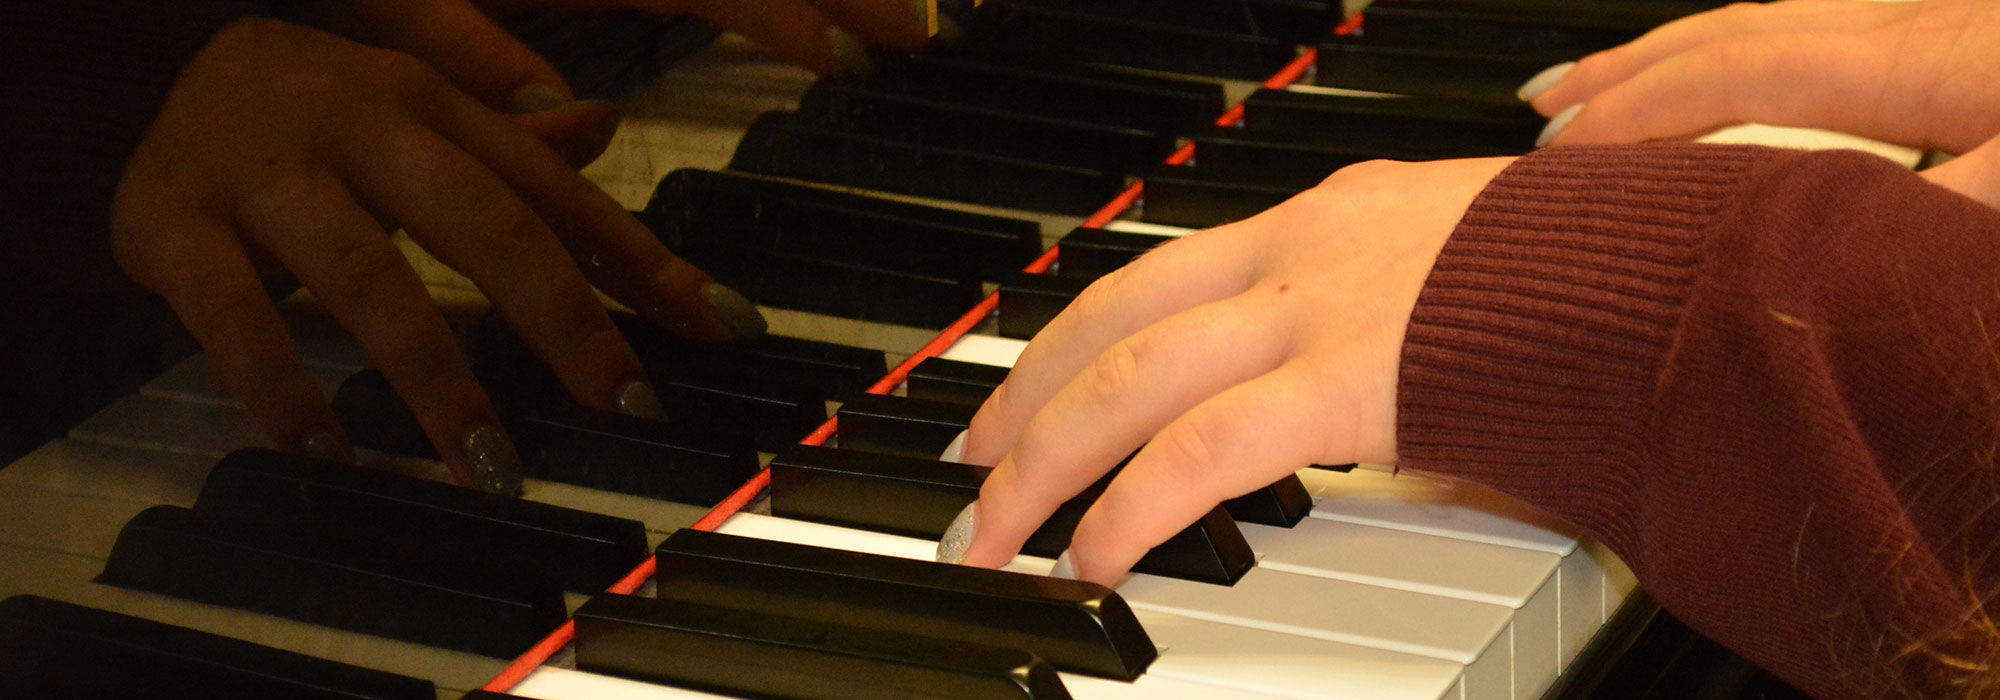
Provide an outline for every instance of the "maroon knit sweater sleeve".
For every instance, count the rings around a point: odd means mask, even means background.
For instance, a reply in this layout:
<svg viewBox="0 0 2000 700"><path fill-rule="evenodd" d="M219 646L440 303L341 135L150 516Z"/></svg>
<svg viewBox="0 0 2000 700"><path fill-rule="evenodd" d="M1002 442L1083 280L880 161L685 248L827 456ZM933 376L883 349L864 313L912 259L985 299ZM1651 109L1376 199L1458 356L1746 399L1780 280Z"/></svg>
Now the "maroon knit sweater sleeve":
<svg viewBox="0 0 2000 700"><path fill-rule="evenodd" d="M1619 148L1552 149L1520 160L1489 185L1461 221L1420 295L1404 349L1399 400L1399 454L1402 466L1464 477L1515 494L1594 534L1630 564L1649 593L1688 623L1810 693L1823 698L1964 695L1964 664L2000 661L1994 630L1977 605L2000 589L2000 485L2000 351L2000 214L1871 155L1674 144Z"/></svg>

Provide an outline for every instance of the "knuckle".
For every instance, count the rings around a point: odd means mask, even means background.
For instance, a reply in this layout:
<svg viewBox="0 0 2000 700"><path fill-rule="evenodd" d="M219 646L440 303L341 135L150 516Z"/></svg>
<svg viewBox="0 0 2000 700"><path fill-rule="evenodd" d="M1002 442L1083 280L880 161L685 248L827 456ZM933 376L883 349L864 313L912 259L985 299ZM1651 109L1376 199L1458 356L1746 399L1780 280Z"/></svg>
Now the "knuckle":
<svg viewBox="0 0 2000 700"><path fill-rule="evenodd" d="M1090 385L1091 393L1101 405L1120 406L1141 384L1141 367L1137 349L1128 341L1115 344L1103 352L1093 361Z"/></svg>
<svg viewBox="0 0 2000 700"><path fill-rule="evenodd" d="M1347 165L1334 172L1321 181L1320 188L1334 189L1356 181L1365 181L1382 176L1384 172L1398 166L1399 162L1383 159L1375 159Z"/></svg>
<svg viewBox="0 0 2000 700"><path fill-rule="evenodd" d="M396 272L407 263L390 243L384 240L363 235L338 237L319 243L323 247L318 256L327 261L322 269L325 275L324 281L340 289L339 294L384 291L395 287Z"/></svg>
<svg viewBox="0 0 2000 700"><path fill-rule="evenodd" d="M1111 311L1120 289L1131 275L1137 273L1138 264L1125 267L1090 284L1071 303L1070 307L1064 313L1074 312L1085 317L1093 317Z"/></svg>
<svg viewBox="0 0 2000 700"><path fill-rule="evenodd" d="M1191 486L1204 483L1203 476L1216 457L1217 437L1217 428L1202 421L1183 419L1170 425L1155 437L1154 442L1160 452L1161 463L1178 483Z"/></svg>

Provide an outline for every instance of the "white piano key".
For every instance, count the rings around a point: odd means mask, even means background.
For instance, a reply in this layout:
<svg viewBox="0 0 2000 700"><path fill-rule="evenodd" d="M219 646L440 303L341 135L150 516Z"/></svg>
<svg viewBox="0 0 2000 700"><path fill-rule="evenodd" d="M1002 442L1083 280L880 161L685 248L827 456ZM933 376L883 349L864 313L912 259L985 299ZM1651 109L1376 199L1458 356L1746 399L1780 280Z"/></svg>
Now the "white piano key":
<svg viewBox="0 0 2000 700"><path fill-rule="evenodd" d="M1501 607L1274 571L1253 571L1232 588L1143 575L1132 575L1117 588L1131 607L1184 627L1191 626L1205 631L1176 636L1193 650L1184 661L1166 662L1177 655L1175 643L1155 636L1164 653L1148 673L1297 697L1437 698L1466 671L1468 697L1510 698L1511 648L1504 634L1506 613ZM718 532L921 560L934 557L935 542L745 513L733 516ZM1241 673L1227 670L1262 653L1283 659L1282 649L1291 649L1296 666L1268 659L1264 663L1292 668L1295 675L1266 678L1251 687ZM1044 575L1053 563L1041 558L1019 557L1006 569ZM1371 671L1352 677L1318 675L1331 669L1354 673L1386 664L1410 675L1378 676ZM1409 611L1402 616L1381 608L1418 602L1442 612ZM1382 695L1338 695L1347 690L1373 687L1376 682L1397 693ZM1228 647L1200 641L1227 638L1259 651L1230 652ZM1432 656L1391 649L1389 645L1431 651ZM1443 648L1481 646L1477 651ZM1397 637L1431 642L1396 641Z"/></svg>
<svg viewBox="0 0 2000 700"><path fill-rule="evenodd" d="M1458 698L1461 667L1453 662L1310 638L1298 637L1142 609L1134 612L1163 653L1147 670L1147 679L1156 676L1269 693L1280 697L1364 700ZM1508 697L1505 685L1488 682L1481 693L1466 696L1482 700Z"/></svg>
<svg viewBox="0 0 2000 700"><path fill-rule="evenodd" d="M0 471L0 497L9 489L26 488L80 495L91 495L147 503L191 505L214 462L209 458L64 438L47 443Z"/></svg>
<svg viewBox="0 0 2000 700"><path fill-rule="evenodd" d="M542 666L508 692L513 695L540 700L697 700L727 697L698 691L551 666ZM1275 696L1235 689L1148 675L1130 683L1061 672L1060 677L1075 700L1267 700Z"/></svg>
<svg viewBox="0 0 2000 700"><path fill-rule="evenodd" d="M1505 494L1468 482L1452 482L1406 473L1396 475L1359 469L1346 474L1310 469L1298 473L1315 499L1312 517L1329 519L1551 553L1563 557L1557 573L1560 636L1557 654L1565 667L1604 623L1604 572L1597 562L1581 551L1572 527Z"/></svg>
<svg viewBox="0 0 2000 700"><path fill-rule="evenodd" d="M213 403L241 408L243 403L231 395L209 365L204 353L197 353L176 365L140 388L140 393L148 396L194 402ZM330 400L339 386L352 372L343 368L309 365L306 369L325 397Z"/></svg>
<svg viewBox="0 0 2000 700"><path fill-rule="evenodd" d="M1103 227L1106 230L1148 235L1176 237L1181 237L1200 231L1197 229L1159 224L1127 219L1118 219L1106 223Z"/></svg>
<svg viewBox="0 0 2000 700"><path fill-rule="evenodd" d="M271 447L264 434L241 409L218 404L189 402L139 395L128 395L107 407L70 431L70 437L74 439L218 458L235 449L252 446Z"/></svg>
<svg viewBox="0 0 2000 700"><path fill-rule="evenodd" d="M1018 357L1027 345L1027 341L983 335L969 334L962 337L939 356L945 359L1006 367L1012 367Z"/></svg>
<svg viewBox="0 0 2000 700"><path fill-rule="evenodd" d="M1512 610L1506 635L1513 641L1516 697L1535 697L1555 679L1564 664L1560 652L1559 580L1556 574L1562 558L1549 553L1308 517L1293 528L1238 524L1259 557L1259 568L1286 571L1503 606Z"/></svg>

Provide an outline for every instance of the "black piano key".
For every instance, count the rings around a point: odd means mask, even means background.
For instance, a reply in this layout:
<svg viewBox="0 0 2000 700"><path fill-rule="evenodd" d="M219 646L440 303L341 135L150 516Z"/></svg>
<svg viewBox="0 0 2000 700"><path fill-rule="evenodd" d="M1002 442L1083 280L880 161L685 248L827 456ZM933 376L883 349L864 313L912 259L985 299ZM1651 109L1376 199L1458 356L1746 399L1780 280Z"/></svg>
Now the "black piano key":
<svg viewBox="0 0 2000 700"><path fill-rule="evenodd" d="M746 295L757 304L876 322L935 329L950 325L984 296L978 279L956 278L828 260L784 251L733 249L721 254L687 255L688 261L704 269L718 281Z"/></svg>
<svg viewBox="0 0 2000 700"><path fill-rule="evenodd" d="M1318 46L1314 85L1408 95L1430 96L1508 104L1518 104L1517 90L1530 78L1556 64L1581 58L1582 52L1480 49L1447 44L1379 40L1371 36L1334 37Z"/></svg>
<svg viewBox="0 0 2000 700"><path fill-rule="evenodd" d="M345 432L355 446L395 455L436 460L439 456L421 426L384 375L379 370L369 369L357 373L344 380L336 392L331 405Z"/></svg>
<svg viewBox="0 0 2000 700"><path fill-rule="evenodd" d="M1070 0L1014 0L1014 4L1035 6L1098 15L1208 29L1213 31L1256 35L1298 43L1311 43L1324 39L1340 20L1341 8L1339 3L1322 0L1244 0L1240 2L1215 2L1211 0L1092 0L1085 2Z"/></svg>
<svg viewBox="0 0 2000 700"><path fill-rule="evenodd" d="M955 211L731 173L682 169L662 179L641 217L671 249L697 252L701 249L757 247L947 277L983 277L991 280L1025 266L1041 253L1040 225L1033 221Z"/></svg>
<svg viewBox="0 0 2000 700"><path fill-rule="evenodd" d="M1433 144L1406 139L1386 138L1363 132L1325 132L1303 133L1260 128L1214 127L1197 138L1194 165L1198 172L1229 181L1305 189L1315 186L1337 170L1356 163L1378 159L1416 161L1511 155L1510 150L1466 144ZM1163 169L1165 173L1188 172Z"/></svg>
<svg viewBox="0 0 2000 700"><path fill-rule="evenodd" d="M1007 376L1009 368L998 366L952 360L939 357L930 357L918 363L908 374L906 395L910 398L934 401L944 401L979 406Z"/></svg>
<svg viewBox="0 0 2000 700"><path fill-rule="evenodd" d="M1176 73L1256 81L1264 80L1298 57L1297 46L1292 42L1261 36L1140 19L1109 16L1087 12L995 0L987 3L980 25L968 33L965 44L974 49L985 46L1064 59Z"/></svg>
<svg viewBox="0 0 2000 700"><path fill-rule="evenodd" d="M579 407L546 376L546 370L534 365L521 369L503 388L493 392L528 477L697 505L713 505L758 471L757 448L750 434L719 431L713 423L692 420L664 423ZM357 446L406 457L437 459L436 453L418 424L379 370L365 370L346 379L336 393L333 407L347 433Z"/></svg>
<svg viewBox="0 0 2000 700"><path fill-rule="evenodd" d="M711 506L721 501L760 471L756 443L747 435L725 433L700 424L650 420L579 407L565 399L559 405L509 420L508 425L529 477L693 505Z"/></svg>
<svg viewBox="0 0 2000 700"><path fill-rule="evenodd" d="M1288 475L1271 485L1225 501L1221 505L1234 521L1281 527L1293 527L1310 514L1312 501L1301 480L1295 475Z"/></svg>
<svg viewBox="0 0 2000 700"><path fill-rule="evenodd" d="M265 700L271 698L296 698L304 700L434 700L437 691L429 681L358 667L158 622L24 594L0 601L0 686L8 697L47 699L144 698L151 700Z"/></svg>
<svg viewBox="0 0 2000 700"><path fill-rule="evenodd" d="M1051 321L1094 280L1086 278L1042 274L1020 273L1002 282L999 292L998 323L997 334L1008 338L1030 339Z"/></svg>
<svg viewBox="0 0 2000 700"><path fill-rule="evenodd" d="M1146 222L1193 228L1207 228L1246 219L1271 208L1310 188L1313 183L1269 184L1245 181L1215 173L1197 166L1162 167L1146 178L1141 217Z"/></svg>
<svg viewBox="0 0 2000 700"><path fill-rule="evenodd" d="M1171 241L1174 237L1117 231L1088 227L1078 227L1058 241L1057 246L1060 251L1056 273L1062 276L1094 279L1111 273L1152 249Z"/></svg>
<svg viewBox="0 0 2000 700"><path fill-rule="evenodd" d="M797 110L803 120L825 128L1017 158L1128 174L1148 167L1167 157L1177 145L1173 134L937 100L921 96L873 90L848 80L821 80L805 93Z"/></svg>
<svg viewBox="0 0 2000 700"><path fill-rule="evenodd" d="M332 527L381 539L419 541L492 559L511 558L576 592L595 593L617 581L646 557L646 533L641 522L552 505L483 493L409 476L254 448L233 451L212 469L195 504L195 510L209 518Z"/></svg>
<svg viewBox="0 0 2000 700"><path fill-rule="evenodd" d="M1123 190L1125 177L1119 173L839 132L799 123L790 112L772 112L758 117L743 136L729 166L734 170L978 204L1079 215L1092 213Z"/></svg>
<svg viewBox="0 0 2000 700"><path fill-rule="evenodd" d="M751 371L815 392L835 401L866 389L887 373L886 354L881 350L768 334L751 341L728 344L707 344L676 337L638 316L615 311L611 314L613 321L651 373L676 376L701 375L718 366Z"/></svg>
<svg viewBox="0 0 2000 700"><path fill-rule="evenodd" d="M1311 468L1340 472L1344 473L1352 471L1357 465L1352 463L1339 465L1310 465Z"/></svg>
<svg viewBox="0 0 2000 700"><path fill-rule="evenodd" d="M1662 22L1658 17L1617 11L1592 12L1584 3L1557 10L1516 6L1500 3L1433 2L1426 0L1401 0L1372 4L1363 10L1362 33L1376 39L1507 50L1558 51L1587 53L1600 51L1631 42Z"/></svg>
<svg viewBox="0 0 2000 700"><path fill-rule="evenodd" d="M966 430L979 406L954 402L885 395L864 394L853 397L841 406L837 414L840 445L845 449L935 459L962 432Z"/></svg>
<svg viewBox="0 0 2000 700"><path fill-rule="evenodd" d="M1364 135L1394 143L1423 143L1435 148L1456 147L1496 150L1503 153L1527 153L1548 121L1524 104L1496 104L1477 101L1415 96L1387 98L1351 96L1308 91L1259 89L1244 100L1245 127L1305 134L1332 132Z"/></svg>
<svg viewBox="0 0 2000 700"><path fill-rule="evenodd" d="M936 460L801 445L779 455L771 464L771 503L772 515L935 540L941 537L957 514L978 497L979 488L991 469ZM1233 583L1254 565L1254 556L1231 517L1220 506L1140 559L1133 571L1224 585ZM1071 533L1103 487L1101 482L1062 505L1024 545L1022 553L1054 559L1067 549Z"/></svg>
<svg viewBox="0 0 2000 700"><path fill-rule="evenodd" d="M427 645L504 658L520 654L565 622L565 606L559 584L517 569L512 559L502 561L426 544L418 531L388 541L370 532L217 519L174 506L160 506L143 511L124 526L97 582L109 585L147 591Z"/></svg>
<svg viewBox="0 0 2000 700"><path fill-rule="evenodd" d="M926 638L882 630L846 626L742 610L606 594L592 599L576 612L575 663L581 670L731 695L786 700L856 700L885 697L937 699L1067 699L1069 695L1053 668L1028 652Z"/></svg>
<svg viewBox="0 0 2000 700"><path fill-rule="evenodd" d="M1157 655L1156 648L1123 600L1112 590L1096 584L682 529L657 548L657 598L676 603L691 603L805 618L837 625L885 629L932 638L1028 651L1062 670L1133 681Z"/></svg>
<svg viewBox="0 0 2000 700"><path fill-rule="evenodd" d="M1189 134L1212 122L1226 107L1221 84L1142 75L1009 55L996 57L973 54L945 57L931 56L899 57L878 60L877 71L862 82L869 88L925 96L937 100L1173 134Z"/></svg>

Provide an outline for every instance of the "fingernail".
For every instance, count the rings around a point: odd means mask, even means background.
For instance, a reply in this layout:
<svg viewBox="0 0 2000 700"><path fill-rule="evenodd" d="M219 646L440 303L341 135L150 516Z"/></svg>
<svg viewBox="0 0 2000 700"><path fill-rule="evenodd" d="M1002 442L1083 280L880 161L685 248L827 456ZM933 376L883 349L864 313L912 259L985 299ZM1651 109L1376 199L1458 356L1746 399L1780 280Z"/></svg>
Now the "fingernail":
<svg viewBox="0 0 2000 700"><path fill-rule="evenodd" d="M1535 143L1536 149L1545 146L1560 134L1575 118L1585 105L1580 103L1564 110L1552 118L1539 135Z"/></svg>
<svg viewBox="0 0 2000 700"><path fill-rule="evenodd" d="M520 495L523 490L523 468L519 457L510 441L499 427L491 425L478 425L467 430L463 439L465 455L476 487L483 491L508 495Z"/></svg>
<svg viewBox="0 0 2000 700"><path fill-rule="evenodd" d="M752 339L762 336L768 328L767 322L751 301L739 292L718 283L711 282L703 287L702 293L706 302L732 334L742 339Z"/></svg>
<svg viewBox="0 0 2000 700"><path fill-rule="evenodd" d="M953 462L962 462L969 430L960 432L940 455L939 460Z"/></svg>
<svg viewBox="0 0 2000 700"><path fill-rule="evenodd" d="M938 562L957 564L962 562L966 552L976 533L978 525L976 511L977 501L967 505L954 519L941 539L935 556Z"/></svg>
<svg viewBox="0 0 2000 700"><path fill-rule="evenodd" d="M1550 67L1538 73L1523 84L1517 91L1517 97L1524 102L1531 101L1562 81L1571 71L1575 67L1576 63L1572 61L1558 64Z"/></svg>
<svg viewBox="0 0 2000 700"><path fill-rule="evenodd" d="M935 0L906 0L906 6L918 25L924 28L926 36L937 36L940 32L940 23Z"/></svg>
<svg viewBox="0 0 2000 700"><path fill-rule="evenodd" d="M1072 580L1078 580L1076 569L1073 560L1072 553L1066 549L1057 559L1048 575L1051 577Z"/></svg>
<svg viewBox="0 0 2000 700"><path fill-rule="evenodd" d="M298 441L296 452L302 455L318 459L351 464L355 462L356 458L351 446L334 431L328 428L320 427L308 430Z"/></svg>
<svg viewBox="0 0 2000 700"><path fill-rule="evenodd" d="M618 411L628 416L665 421L668 417L663 406L652 386L644 380L634 379L626 383L619 389L615 402Z"/></svg>
<svg viewBox="0 0 2000 700"><path fill-rule="evenodd" d="M863 76L872 72L872 63L862 42L852 34L836 26L829 26L824 34L833 55L842 69L842 76Z"/></svg>
<svg viewBox="0 0 2000 700"><path fill-rule="evenodd" d="M510 108L514 114L532 114L560 108L569 104L570 100L553 86L547 84L536 83L521 86L510 96Z"/></svg>

